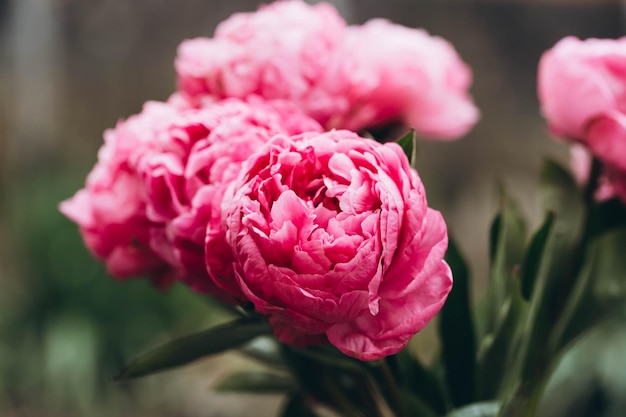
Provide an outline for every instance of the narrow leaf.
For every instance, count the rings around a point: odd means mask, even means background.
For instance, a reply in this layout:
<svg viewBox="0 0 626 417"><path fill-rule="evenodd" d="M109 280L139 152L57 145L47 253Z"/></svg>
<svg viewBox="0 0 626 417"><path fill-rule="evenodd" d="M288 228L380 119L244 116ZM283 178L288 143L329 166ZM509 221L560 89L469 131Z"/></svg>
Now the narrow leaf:
<svg viewBox="0 0 626 417"><path fill-rule="evenodd" d="M567 213L570 219L576 216L575 211L564 210L564 203L571 202L576 202L573 200L583 200L575 181L571 176L568 171L555 162L551 161L547 161L542 170L541 175L541 180L540 197L542 206L546 212L553 211ZM575 207L570 208L575 209Z"/></svg>
<svg viewBox="0 0 626 417"><path fill-rule="evenodd" d="M478 355L478 365L476 373L476 399L491 399L500 388L507 371L507 360L514 338L515 329L526 308L521 301L518 272L523 256L526 237L525 222L516 202L501 189L500 205L501 210L491 229L491 245L492 259L489 277L489 289L485 298L477 309L477 316L481 331Z"/></svg>
<svg viewBox="0 0 626 417"><path fill-rule="evenodd" d="M494 331L498 323L493 320L499 316L502 307L509 297L512 288L514 271L518 268L523 258L526 235L526 228L524 219L517 204L502 188L500 194L500 212L492 224L491 233L491 245L492 258L489 276L489 289L486 298L487 308L485 320L489 322L486 328L487 332Z"/></svg>
<svg viewBox="0 0 626 417"><path fill-rule="evenodd" d="M514 412L531 413L555 362L555 355L549 351L550 340L554 333L554 327L563 313L567 301L570 296L583 259L584 235L583 231L586 217L585 201L576 183L567 171L554 162L548 161L543 168L541 175L540 200L545 213L554 213L554 223L548 232L537 271L527 313L523 321L518 328L515 340L515 347L508 363L510 368L501 391L504 395L500 414L505 417Z"/></svg>
<svg viewBox="0 0 626 417"><path fill-rule="evenodd" d="M493 264L495 260L498 248L498 244L500 237L500 231L502 220L502 215L498 214L494 219L491 224L489 234L489 255L490 263Z"/></svg>
<svg viewBox="0 0 626 417"><path fill-rule="evenodd" d="M549 212L546 217L542 225L533 237L527 250L520 271L522 296L528 301L531 297L535 284L549 235L555 223L555 216L553 212Z"/></svg>
<svg viewBox="0 0 626 417"><path fill-rule="evenodd" d="M498 310L507 297L510 292L511 285L514 269L518 267L522 261L526 238L526 228L525 221L516 202L502 189L500 198L501 202L501 209L497 239L495 243L495 250L490 277L490 284L493 288L495 292L494 296L496 302L495 309Z"/></svg>
<svg viewBox="0 0 626 417"><path fill-rule="evenodd" d="M439 315L439 332L442 344L442 358L444 365L446 383L455 406L461 406L474 401L475 394L476 354L476 339L470 304L469 272L465 262L454 241L450 237L448 250L445 258L452 270L454 279L454 285Z"/></svg>
<svg viewBox="0 0 626 417"><path fill-rule="evenodd" d="M545 367L545 349L555 324L561 315L574 285L582 259L581 246L585 216L585 209L582 196L574 180L567 171L554 162L547 162L542 172L540 194L543 207L546 213L554 213L555 219L546 239L540 264L537 268L537 273L528 315L522 331L525 335L517 368L523 381L528 380L532 373L538 373L538 367Z"/></svg>
<svg viewBox="0 0 626 417"><path fill-rule="evenodd" d="M400 145L404 152L410 162L411 166L416 166L414 165L416 157L417 140L416 135L414 130L412 129L405 135L395 142Z"/></svg>
<svg viewBox="0 0 626 417"><path fill-rule="evenodd" d="M477 379L478 399L491 399L497 396L500 391L508 369L507 363L511 355L511 351L515 346L516 329L525 310L525 305L518 290L511 294L509 298L502 307L497 321L498 325L494 331L487 337L483 340L478 353L478 360L480 372Z"/></svg>
<svg viewBox="0 0 626 417"><path fill-rule="evenodd" d="M239 346L258 336L271 333L269 327L263 322L247 319L240 319L214 327L202 332L174 340L135 359L127 366L121 370L118 375L114 377L115 381L121 382L186 364L202 357L219 353Z"/></svg>
<svg viewBox="0 0 626 417"><path fill-rule="evenodd" d="M233 374L227 377L216 386L216 391L241 392L265 394L278 393L283 393L293 390L296 386L295 382L290 376L264 371L246 371Z"/></svg>

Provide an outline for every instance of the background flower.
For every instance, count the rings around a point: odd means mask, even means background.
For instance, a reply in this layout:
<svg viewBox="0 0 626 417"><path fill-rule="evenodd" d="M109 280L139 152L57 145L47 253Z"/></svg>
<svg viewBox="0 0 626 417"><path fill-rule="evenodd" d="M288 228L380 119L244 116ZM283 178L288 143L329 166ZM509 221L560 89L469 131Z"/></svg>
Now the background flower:
<svg viewBox="0 0 626 417"><path fill-rule="evenodd" d="M600 116L606 116L612 112L623 112L626 108L626 37L618 40L600 39L589 39L584 41L574 37L566 37L560 41L551 49L544 53L539 63L538 90L542 111L549 123L550 129L556 136L585 142L587 138L587 127L592 120Z"/></svg>
<svg viewBox="0 0 626 417"><path fill-rule="evenodd" d="M566 37L544 54L539 64L538 89L543 113L547 120L552 133L559 137L575 141L585 148L575 150L574 170L579 178L587 178L589 169L583 170L587 174L580 176L581 167L591 162L581 162L588 156L580 156L588 152L603 163L603 174L600 181L597 197L603 199L617 196L625 200L626 156L626 67L626 37L617 40L605 39L594 39L582 40L572 37Z"/></svg>
<svg viewBox="0 0 626 417"><path fill-rule="evenodd" d="M146 215L147 195L142 181L136 170L136 157L152 146L153 132L163 130L179 116L167 105L155 102L147 102L141 115L132 116L126 122L119 122L115 129L108 129L104 135L104 143L98 153L98 161L87 178L85 187L76 193L74 197L61 203L60 209L65 215L78 224L86 245L95 256L105 261L110 274L119 278L124 278L148 274L161 285L165 285L173 279L171 268L151 247L150 242L151 231L158 225Z"/></svg>
<svg viewBox="0 0 626 417"><path fill-rule="evenodd" d="M239 177L232 185L223 205L226 234L234 255L236 278L242 291L254 304L256 311L267 316L278 338L283 342L293 344L315 343L326 339L346 354L365 360L377 359L397 352L439 311L451 287L452 279L450 271L443 259L447 246L446 226L440 214L428 208L422 183L399 146L392 143L383 145L348 131L333 131L321 134L311 133L290 138L277 136L247 161Z"/></svg>
<svg viewBox="0 0 626 417"><path fill-rule="evenodd" d="M113 275L120 277L150 274L167 270L171 279L176 275L198 291L223 295L206 277L204 250L207 222L219 223L221 198L226 186L239 173L240 163L276 133L290 134L321 129L317 123L301 114L287 103L271 103L252 97L247 102L231 99L199 109L182 110L165 103L148 103L141 114L132 117L106 133L105 144L99 154L99 159L87 182L86 188L61 206L62 211L80 225L87 244L97 257L105 260ZM220 256L222 250L211 254L222 267L229 269ZM212 239L223 239L223 232L213 233Z"/></svg>
<svg viewBox="0 0 626 417"><path fill-rule="evenodd" d="M338 92L337 99L346 99L346 107L342 113L331 118L329 124L357 131L371 126L394 122L401 122L412 127L424 137L440 139L455 139L467 133L478 120L479 113L468 92L472 79L471 70L460 58L453 46L442 38L429 35L426 31L402 26L380 19L373 19L361 26L351 26L346 32L340 62L343 71L340 76L331 75L331 79L337 78L345 83Z"/></svg>
<svg viewBox="0 0 626 417"><path fill-rule="evenodd" d="M472 77L469 67L463 63L451 44L441 38L429 36L425 31L407 28L377 19L360 26L348 27L332 6L324 3L312 6L298 0L277 2L262 7L255 13L237 13L220 24L213 38L199 38L185 41L180 45L176 61L179 89L191 105L226 97L245 97L253 93L269 99L278 98L289 100L328 129L341 128L360 130L393 123L410 125L426 138L447 139L457 138L467 133L478 119L478 112L468 92Z"/></svg>
<svg viewBox="0 0 626 417"><path fill-rule="evenodd" d="M302 1L282 1L263 6L256 13L237 13L218 25L214 38L198 38L181 43L175 65L178 75L179 89L192 99L198 102L215 97L219 98L234 97L244 98L253 93L268 99L286 99L296 104L305 112L322 122L334 111L333 102L317 85L341 41L346 24L331 5L324 3L313 6L308 5Z"/></svg>

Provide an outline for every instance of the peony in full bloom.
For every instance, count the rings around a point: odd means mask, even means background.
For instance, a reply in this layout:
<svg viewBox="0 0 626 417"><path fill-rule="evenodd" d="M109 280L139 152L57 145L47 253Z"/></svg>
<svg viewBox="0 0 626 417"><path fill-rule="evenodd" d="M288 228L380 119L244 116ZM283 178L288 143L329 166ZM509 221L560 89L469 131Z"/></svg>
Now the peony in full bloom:
<svg viewBox="0 0 626 417"><path fill-rule="evenodd" d="M237 176L242 162L275 134L293 134L311 130L319 131L321 127L287 103L279 102L268 103L253 97L246 101L231 99L199 109L182 110L175 104L148 102L142 112L105 133L105 143L99 153L98 161L87 181L86 187L73 198L61 204L61 211L79 224L86 243L95 256L105 261L111 274L120 278L149 274L164 284L179 277L197 291L206 292L225 298L231 297L214 285L207 277L204 252L207 224L213 222L220 223L220 204L223 192L231 180ZM224 239L222 231L213 233L212 239ZM220 251L211 253L221 266Z"/></svg>
<svg viewBox="0 0 626 417"><path fill-rule="evenodd" d="M346 33L340 57L341 74L330 76L345 81L344 89L336 99L347 98L345 111L331 118L331 125L358 131L370 126L400 121L412 127L423 136L436 139L455 139L467 133L479 119L479 113L468 92L472 79L471 69L462 61L453 46L442 38L430 35L424 30L409 28L380 19L373 19L360 26L350 26Z"/></svg>
<svg viewBox="0 0 626 417"><path fill-rule="evenodd" d="M574 37L567 37L558 42L553 48L544 53L539 63L538 86L539 98L543 114L548 121L551 131L558 137L585 141L588 124L596 118L614 111L623 112L626 108L626 37L618 40L606 39L588 39L584 41Z"/></svg>
<svg viewBox="0 0 626 417"><path fill-rule="evenodd" d="M539 63L538 82L538 93L543 114L548 121L551 131L557 136L578 141L586 142L588 125L596 118L626 112L626 37L618 40L600 39L581 40L574 37L566 37L560 41L551 49L544 53Z"/></svg>
<svg viewBox="0 0 626 417"><path fill-rule="evenodd" d="M416 171L412 169L401 148L395 143L381 144L344 130L321 133L307 133L293 137L277 136L245 162L239 177L232 183L222 205L223 224L233 257L235 278L242 294L253 303L256 311L266 316L280 341L290 344L320 343L327 340L346 354L364 360L377 359L400 351L415 333L422 329L441 308L452 286L451 271L443 259L447 246L446 226L440 213L428 208L424 188ZM208 242L206 254L216 245Z"/></svg>
<svg viewBox="0 0 626 417"><path fill-rule="evenodd" d="M136 156L152 145L152 132L164 129L178 117L170 107L162 103L148 102L144 107L142 114L130 117L127 121L118 123L115 129L107 129L104 134L104 143L98 153L98 161L88 176L85 187L77 192L74 197L65 201L60 204L60 211L79 225L85 244L94 255L105 262L109 273L117 278L125 278L142 275L150 275L158 285L165 286L174 279L172 268L150 245L152 232L158 225L149 219L146 212L148 198L141 178L136 171Z"/></svg>
<svg viewBox="0 0 626 417"><path fill-rule="evenodd" d="M334 103L326 93L317 89L318 80L323 79L326 68L334 58L347 24L332 6L324 3L311 6L302 1L282 1L262 6L257 13L237 13L218 25L214 38L198 38L181 42L175 64L178 76L179 89L192 101L199 103L209 100L231 97L244 98L254 93L267 99L285 99L294 103L306 113L323 122L333 111Z"/></svg>
<svg viewBox="0 0 626 417"><path fill-rule="evenodd" d="M358 131L383 125L397 123L409 125L426 138L441 139L457 138L467 133L478 119L478 112L468 93L472 77L470 69L460 58L451 44L422 30L407 28L377 19L360 26L348 26L331 5L324 3L311 6L299 0L276 2L262 7L255 13L238 13L220 24L213 38L200 38L184 41L179 48L176 63L180 93L192 105L227 97L246 97L252 93L268 99L288 99L327 129L342 128Z"/></svg>
<svg viewBox="0 0 626 417"><path fill-rule="evenodd" d="M587 152L592 156L598 158L603 164L603 174L600 180L597 197L603 199L617 196L626 201L626 37L617 40L605 39L594 39L582 40L568 36L560 41L541 58L538 76L538 91L543 113L548 122L550 129L556 136L576 142L583 147L575 149L574 171L581 171L580 167L591 162L582 162L585 158L582 154Z"/></svg>

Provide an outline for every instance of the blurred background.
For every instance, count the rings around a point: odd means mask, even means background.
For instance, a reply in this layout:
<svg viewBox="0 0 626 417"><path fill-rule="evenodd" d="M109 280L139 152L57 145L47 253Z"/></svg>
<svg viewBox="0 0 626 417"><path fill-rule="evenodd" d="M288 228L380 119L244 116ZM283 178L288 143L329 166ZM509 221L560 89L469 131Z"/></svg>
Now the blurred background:
<svg viewBox="0 0 626 417"><path fill-rule="evenodd" d="M225 318L208 300L177 286L164 295L141 280L120 283L106 276L102 265L92 259L83 246L75 225L61 216L56 205L81 187L94 162L104 129L114 126L117 120L138 112L145 100L165 100L175 88L174 59L177 45L185 38L211 36L217 23L235 12L256 10L259 0L91 0L0 0L0 416L18 417L79 416L148 416L155 417L274 416L282 398L211 393L211 387L230 367L247 366L243 359L233 355L205 360L186 367L124 385L110 383L110 377L125 360L171 338L199 330ZM429 204L442 211L473 269L475 299L483 293L487 260L487 229L497 207L496 185L503 182L519 201L532 226L538 225L537 178L541 163L548 157L567 163L567 148L549 138L540 115L535 90L537 63L542 52L564 36L593 37L618 37L624 35L624 9L617 0L334 0L336 6L349 23L361 23L373 17L384 17L406 26L422 27L451 41L474 72L473 95L483 114L480 122L468 136L454 143L420 143L419 171L429 191ZM625 416L626 408L626 331L623 322L618 319L602 326L576 346L558 370L542 409L543 416ZM431 345L433 330L427 328L418 347Z"/></svg>

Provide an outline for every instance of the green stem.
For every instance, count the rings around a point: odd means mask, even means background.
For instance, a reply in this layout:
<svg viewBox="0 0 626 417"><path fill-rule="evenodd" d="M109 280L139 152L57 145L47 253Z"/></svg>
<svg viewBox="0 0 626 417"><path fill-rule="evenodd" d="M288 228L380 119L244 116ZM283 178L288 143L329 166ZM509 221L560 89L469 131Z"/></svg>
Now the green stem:
<svg viewBox="0 0 626 417"><path fill-rule="evenodd" d="M386 359L382 359L379 363L382 378L381 382L388 392L388 397L389 404L395 413L397 417L406 417L406 412L399 386L392 372Z"/></svg>

